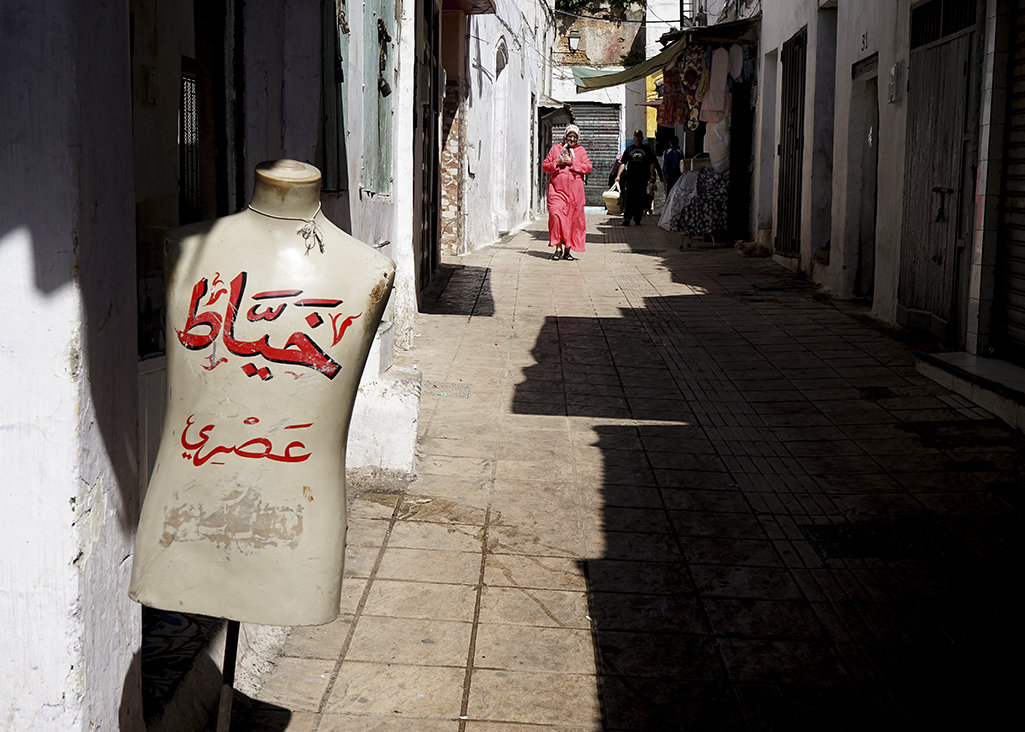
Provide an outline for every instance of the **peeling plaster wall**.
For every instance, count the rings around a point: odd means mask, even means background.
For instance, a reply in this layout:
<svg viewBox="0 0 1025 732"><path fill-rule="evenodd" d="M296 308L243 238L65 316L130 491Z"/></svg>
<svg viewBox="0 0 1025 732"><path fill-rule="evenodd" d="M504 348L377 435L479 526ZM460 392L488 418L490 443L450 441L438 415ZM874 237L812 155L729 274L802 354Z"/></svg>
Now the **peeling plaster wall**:
<svg viewBox="0 0 1025 732"><path fill-rule="evenodd" d="M5 478L0 493L0 622L6 630L0 661L0 726L6 729L142 729L138 690L139 610L126 593L138 499L135 418L135 292L132 169L128 13L123 3L32 2L13 0L4 5L0 66L0 170L0 275L7 301L0 365L6 377L0 382L0 468Z"/></svg>

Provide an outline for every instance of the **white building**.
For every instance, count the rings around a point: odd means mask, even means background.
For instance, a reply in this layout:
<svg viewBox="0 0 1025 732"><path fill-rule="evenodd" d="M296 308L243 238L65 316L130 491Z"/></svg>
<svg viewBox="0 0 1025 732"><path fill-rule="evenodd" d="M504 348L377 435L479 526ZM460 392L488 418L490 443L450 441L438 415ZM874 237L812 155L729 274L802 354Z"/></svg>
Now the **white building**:
<svg viewBox="0 0 1025 732"><path fill-rule="evenodd" d="M986 382L1005 369L995 359L1025 367L1025 219L1021 104L1025 54L1013 39L1021 32L1024 5L1017 0L780 0L762 6L754 213L758 238L772 249L777 260L807 274L840 297L864 298L881 320L935 333L947 347L965 354L933 358L942 368ZM983 397L986 406L1013 424L1025 424L1021 409ZM727 3L720 20L742 16L749 3ZM971 396L978 390L935 375Z"/></svg>

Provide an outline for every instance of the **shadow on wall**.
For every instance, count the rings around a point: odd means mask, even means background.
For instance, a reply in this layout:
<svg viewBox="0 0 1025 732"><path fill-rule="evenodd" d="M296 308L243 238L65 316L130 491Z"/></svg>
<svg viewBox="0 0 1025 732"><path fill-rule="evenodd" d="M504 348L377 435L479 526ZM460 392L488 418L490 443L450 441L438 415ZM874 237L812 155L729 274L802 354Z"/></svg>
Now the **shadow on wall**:
<svg viewBox="0 0 1025 732"><path fill-rule="evenodd" d="M593 431L605 465L600 491L605 547L603 555L579 560L585 573L603 719L605 729L866 729L881 723L948 727L1007 716L1019 674L1002 671L1017 654L1016 608L1022 596L1021 582L1013 578L1021 556L1020 519L984 496L984 487L1015 480L1005 450L1022 451L1021 437L998 425L980 425L949 409L957 441L937 442L922 424L894 417L887 399L916 398L907 352L806 292L784 287L793 277L753 261L741 277L727 277L735 253L724 251L687 270L688 283L706 296L648 297L642 309L624 309L620 318L550 317L543 325L513 402L514 413L595 418ZM975 485L977 508L938 512L929 507L937 492L965 490ZM843 377L832 368L842 352L847 359L900 359L901 369L854 367ZM863 448L898 446L908 454L884 456L865 452L844 430L869 438ZM858 455L836 457L838 438ZM695 260L681 252L667 266ZM962 450L986 452L973 463ZM922 474L900 473L915 463Z"/></svg>

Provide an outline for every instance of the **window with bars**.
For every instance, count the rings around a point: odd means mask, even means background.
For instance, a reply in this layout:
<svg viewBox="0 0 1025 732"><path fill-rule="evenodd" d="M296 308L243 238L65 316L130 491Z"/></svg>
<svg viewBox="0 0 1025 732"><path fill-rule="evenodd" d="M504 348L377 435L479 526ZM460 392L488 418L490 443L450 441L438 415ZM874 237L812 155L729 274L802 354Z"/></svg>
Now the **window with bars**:
<svg viewBox="0 0 1025 732"><path fill-rule="evenodd" d="M183 57L180 91L178 138L179 156L179 225L202 220L199 161L199 125L197 99L197 85L194 61Z"/></svg>

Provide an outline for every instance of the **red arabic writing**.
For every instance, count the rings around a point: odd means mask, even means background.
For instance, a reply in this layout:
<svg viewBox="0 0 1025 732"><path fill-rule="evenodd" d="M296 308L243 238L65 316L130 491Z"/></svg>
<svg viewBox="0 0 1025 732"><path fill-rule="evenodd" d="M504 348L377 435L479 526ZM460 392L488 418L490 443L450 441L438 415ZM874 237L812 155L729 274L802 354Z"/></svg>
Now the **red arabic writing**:
<svg viewBox="0 0 1025 732"><path fill-rule="evenodd" d="M260 459L265 458L276 462L291 463L303 462L311 456L312 452L294 453L293 450L307 450L304 443L296 440L288 443L282 451L275 453L271 439L262 436L254 437L236 445L210 445L211 438L210 433L216 426L212 423L204 426L198 430L198 439L189 436L191 427L195 424L195 414L191 414L187 419L180 440L184 451L182 457L197 467L202 466L216 456L233 454L239 457L249 459ZM283 429L303 429L311 427L313 422L293 425L288 425ZM259 419L255 417L249 417L242 421L247 427L258 423ZM225 464L216 461L210 464Z"/></svg>
<svg viewBox="0 0 1025 732"><path fill-rule="evenodd" d="M237 338L235 332L247 282L247 272L242 271L224 288L220 273L216 273L212 281L203 278L196 282L192 290L188 314L183 328L176 331L180 343L189 350L201 350L214 345L219 338L229 353L245 358L260 356L271 362L310 368L332 379L341 371L341 365L327 354L310 336L301 331L292 332L283 346L272 346L266 333L252 340ZM244 323L269 323L281 318L289 303L262 305L261 301L298 297L303 291L299 289L261 291L249 297L258 303L249 307ZM343 303L340 299L307 297L290 303L297 307L335 308ZM333 346L339 342L347 329L362 313L347 318L338 326L339 314L331 313ZM245 374L267 380L273 377L270 369L248 363L241 366ZM316 328L325 321L320 314L315 312L303 318L310 328ZM224 293L228 294L222 311L211 309ZM215 360L211 355L207 370L212 369L225 359Z"/></svg>

